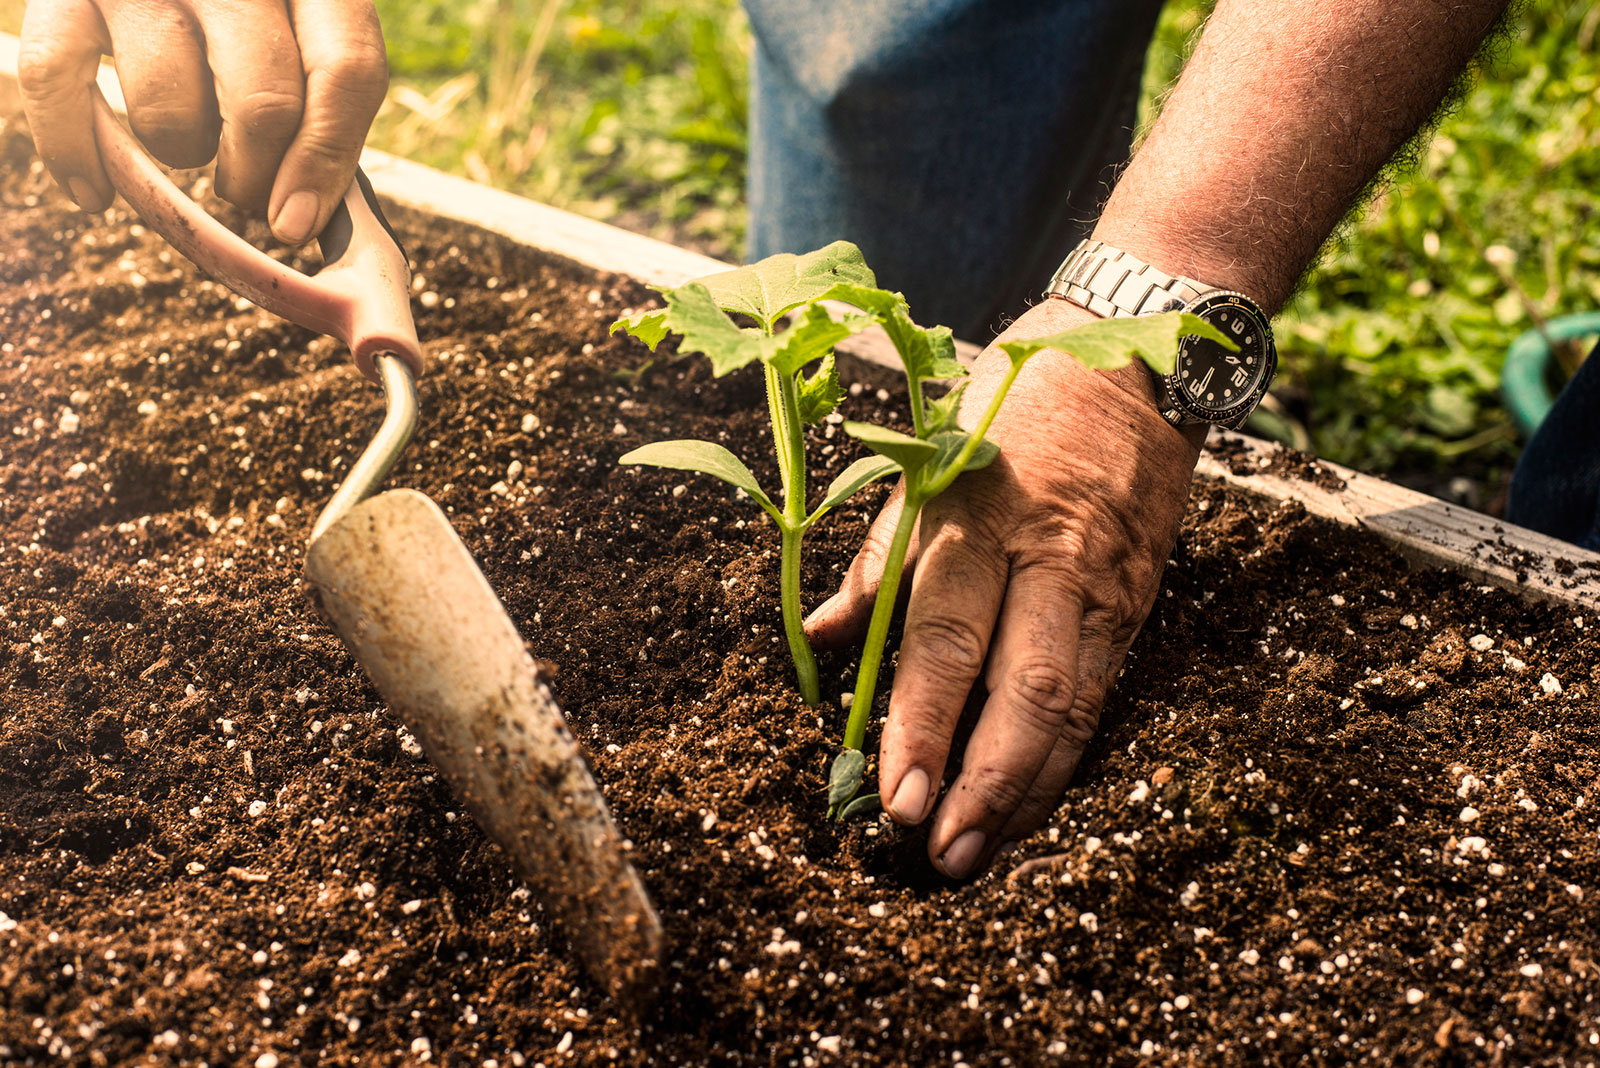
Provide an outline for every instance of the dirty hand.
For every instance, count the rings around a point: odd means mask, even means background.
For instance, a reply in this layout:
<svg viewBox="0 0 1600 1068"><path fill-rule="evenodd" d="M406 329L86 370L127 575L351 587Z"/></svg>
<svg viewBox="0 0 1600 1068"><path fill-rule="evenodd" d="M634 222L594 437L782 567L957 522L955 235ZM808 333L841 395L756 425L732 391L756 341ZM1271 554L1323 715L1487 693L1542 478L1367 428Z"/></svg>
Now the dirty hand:
<svg viewBox="0 0 1600 1068"><path fill-rule="evenodd" d="M1153 604L1161 572L1176 537L1201 436L1185 436L1160 418L1149 374L1140 364L1112 374L1090 371L1059 353L1046 352L1029 362L988 434L1004 451L991 467L964 475L925 507L906 564L912 578L903 639L880 748L879 782L887 811L901 824L919 824L932 810L958 721L980 673L989 694L965 751L961 772L939 806L929 833L929 855L944 873L960 879L983 869L1002 845L1032 832L1053 813L1086 747L1125 654ZM844 645L864 633L899 508L899 492L882 511L837 594L810 616L807 634L824 648ZM1090 312L1049 299L1020 318L1007 335L1036 338L1089 320ZM964 425L981 413L1009 362L993 347L979 359L962 405Z"/></svg>
<svg viewBox="0 0 1600 1068"><path fill-rule="evenodd" d="M90 92L102 53L112 54L135 132L158 159L172 167L196 167L217 156L216 189L225 199L254 210L265 208L277 238L299 244L321 231L354 177L361 146L387 87L387 62L378 19L370 0L27 0L18 69L25 107L38 151L57 181L84 210L104 210L114 195L100 161L93 130Z"/></svg>

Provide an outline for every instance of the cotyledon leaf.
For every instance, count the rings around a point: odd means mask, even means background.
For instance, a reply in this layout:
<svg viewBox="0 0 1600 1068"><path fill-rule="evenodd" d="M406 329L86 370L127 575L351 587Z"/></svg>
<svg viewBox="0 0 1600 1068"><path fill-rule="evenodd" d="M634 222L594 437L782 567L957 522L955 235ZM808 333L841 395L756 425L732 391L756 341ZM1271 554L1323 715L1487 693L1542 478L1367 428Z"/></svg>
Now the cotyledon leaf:
<svg viewBox="0 0 1600 1068"><path fill-rule="evenodd" d="M886 456L872 455L857 460L831 482L822 501L806 520L808 527L819 519L828 511L849 498L866 485L878 479L898 472L901 465Z"/></svg>
<svg viewBox="0 0 1600 1068"><path fill-rule="evenodd" d="M625 465L633 464L699 472L714 476L744 491L775 519L780 519L781 514L760 486L754 475L740 459L723 446L701 440L685 439L651 443L633 450L619 458L618 463Z"/></svg>
<svg viewBox="0 0 1600 1068"><path fill-rule="evenodd" d="M846 821L861 816L866 816L880 811L882 806L880 793L872 793L856 797L847 804L839 814L839 820Z"/></svg>
<svg viewBox="0 0 1600 1068"><path fill-rule="evenodd" d="M860 441L875 453L889 458L908 472L917 470L937 453L937 446L930 442L872 424L847 421L842 425L846 433Z"/></svg>
<svg viewBox="0 0 1600 1068"><path fill-rule="evenodd" d="M828 795L829 807L833 808L848 803L857 793L863 780L867 762L865 754L859 749L847 748L839 753L832 765L829 776Z"/></svg>

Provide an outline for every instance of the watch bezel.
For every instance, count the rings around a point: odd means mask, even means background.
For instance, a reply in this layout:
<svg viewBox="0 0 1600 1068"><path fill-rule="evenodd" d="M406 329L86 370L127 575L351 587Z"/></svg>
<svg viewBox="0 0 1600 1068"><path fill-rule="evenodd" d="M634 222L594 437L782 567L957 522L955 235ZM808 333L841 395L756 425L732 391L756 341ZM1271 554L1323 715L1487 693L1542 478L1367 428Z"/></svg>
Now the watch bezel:
<svg viewBox="0 0 1600 1068"><path fill-rule="evenodd" d="M1259 305L1244 294L1234 290L1212 289L1203 292L1181 310L1211 322L1206 313L1221 305L1232 307L1248 315L1262 331L1267 366L1256 387L1246 394L1237 402L1224 409L1208 409L1189 398L1181 383L1180 377L1189 348L1203 340L1191 334L1181 338L1172 373L1163 377L1164 399L1168 406L1190 420L1232 428L1245 419L1254 411L1267 391L1276 374L1278 355L1269 319Z"/></svg>

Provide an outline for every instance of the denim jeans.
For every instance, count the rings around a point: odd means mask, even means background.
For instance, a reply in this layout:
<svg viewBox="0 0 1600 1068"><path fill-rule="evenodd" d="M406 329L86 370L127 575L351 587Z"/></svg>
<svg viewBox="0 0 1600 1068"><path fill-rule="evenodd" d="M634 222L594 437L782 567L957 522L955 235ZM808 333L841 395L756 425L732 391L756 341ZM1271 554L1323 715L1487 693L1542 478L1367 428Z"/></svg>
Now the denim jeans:
<svg viewBox="0 0 1600 1068"><path fill-rule="evenodd" d="M1600 347L1596 348L1561 392L1554 405L1523 452L1514 471L1507 506L1507 517L1510 521L1600 552Z"/></svg>
<svg viewBox="0 0 1600 1068"><path fill-rule="evenodd" d="M1009 318L1037 299L1061 259L1090 228L1130 147L1144 59L1162 0L745 0L753 30L749 188L749 257L807 251L843 237L860 245L881 286L903 292L917 321L949 325L960 336L984 342Z"/></svg>

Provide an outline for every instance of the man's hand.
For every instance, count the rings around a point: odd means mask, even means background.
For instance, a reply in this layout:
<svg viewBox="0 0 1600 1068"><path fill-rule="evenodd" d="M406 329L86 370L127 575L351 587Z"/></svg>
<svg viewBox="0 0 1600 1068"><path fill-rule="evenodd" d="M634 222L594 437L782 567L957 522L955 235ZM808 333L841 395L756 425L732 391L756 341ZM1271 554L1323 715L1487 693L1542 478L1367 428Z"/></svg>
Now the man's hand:
<svg viewBox="0 0 1600 1068"><path fill-rule="evenodd" d="M1102 703L1156 595L1160 575L1177 534L1199 443L1165 423L1157 411L1149 372L1137 364L1115 374L1090 371L1060 353L1041 353L1024 369L988 435L1004 450L992 467L964 475L925 507L906 566L914 569L904 634L880 748L879 780L887 811L901 824L918 824L932 812L963 706L981 676L989 694L956 778L933 819L929 855L946 874L960 879L982 869L1002 844L1029 834L1053 813L1096 727ZM811 616L807 633L822 647L843 645L864 633L899 508L898 496L883 509L838 593ZM1027 312L1003 337L1041 337L1088 320L1091 313L1051 299ZM1009 364L1006 356L992 348L980 358L962 404L964 425L979 417Z"/></svg>
<svg viewBox="0 0 1600 1068"><path fill-rule="evenodd" d="M84 210L104 210L114 197L93 134L90 90L103 52L113 56L134 131L157 158L172 167L195 167L217 157L216 190L228 200L256 211L265 208L277 238L298 245L320 232L353 179L364 137L387 89L387 62L377 15L368 0L29 0L24 16L19 73L25 108L38 151L57 181Z"/></svg>

